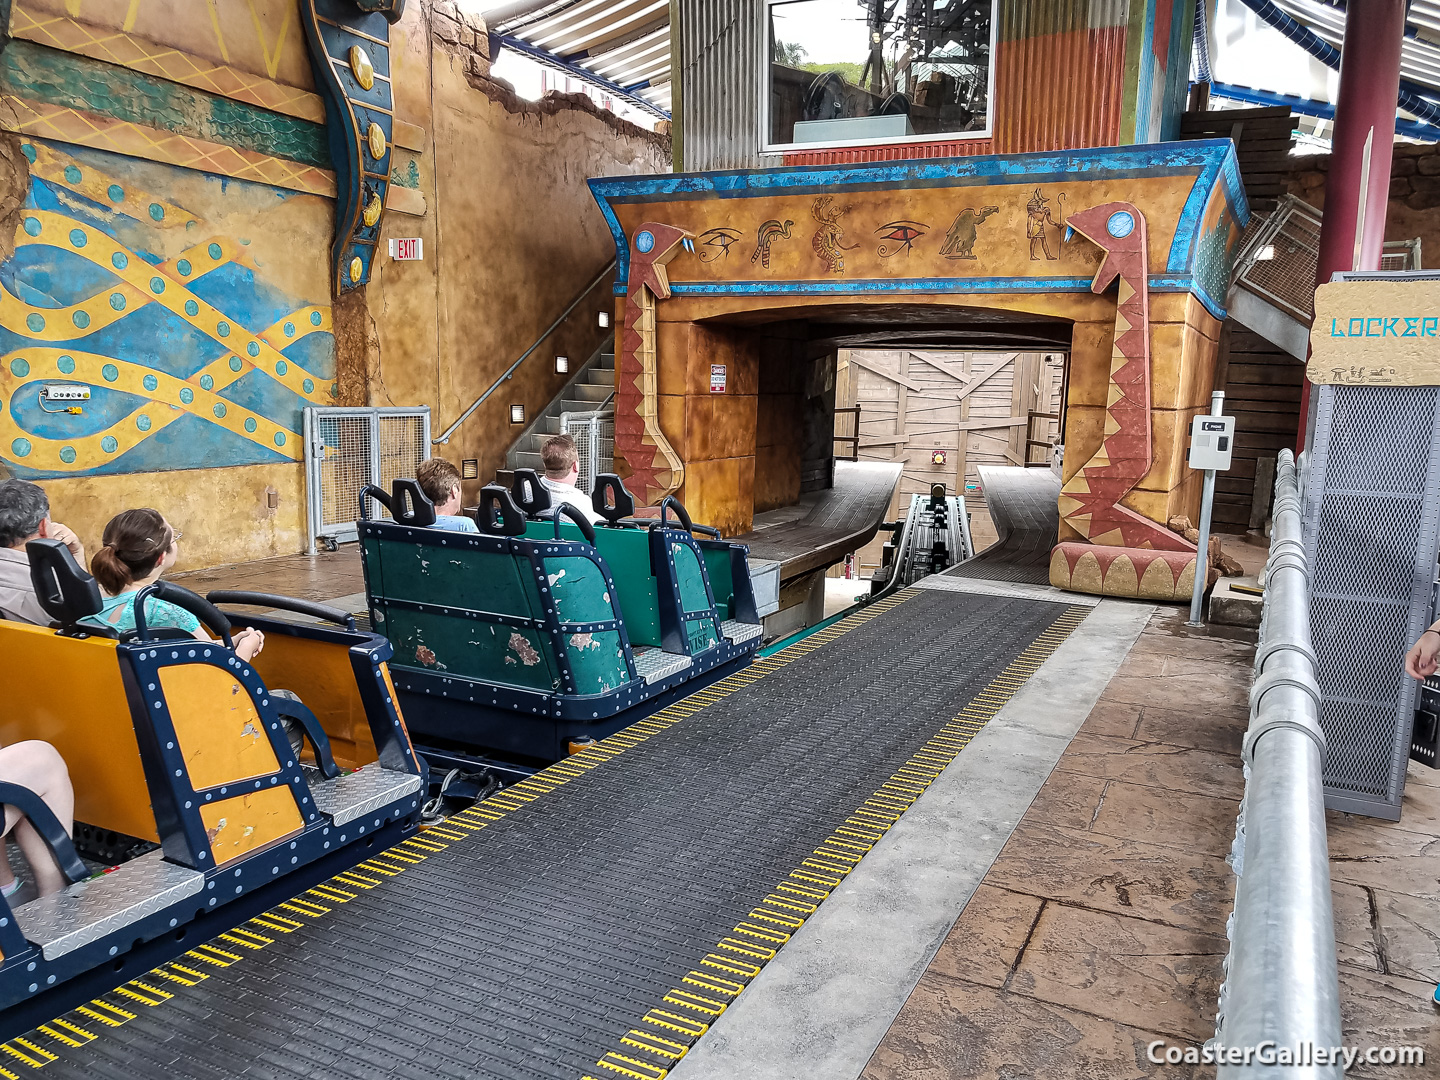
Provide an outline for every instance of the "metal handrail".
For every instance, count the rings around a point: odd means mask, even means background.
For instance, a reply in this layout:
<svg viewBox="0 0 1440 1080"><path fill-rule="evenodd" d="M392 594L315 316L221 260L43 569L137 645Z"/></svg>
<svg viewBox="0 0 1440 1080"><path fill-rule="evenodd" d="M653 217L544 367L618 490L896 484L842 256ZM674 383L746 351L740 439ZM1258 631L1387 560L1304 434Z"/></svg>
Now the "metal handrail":
<svg viewBox="0 0 1440 1080"><path fill-rule="evenodd" d="M605 280L616 267L616 261L612 258L595 278L586 286L530 347L526 349L494 383L486 390L438 437L432 440L432 445L446 444L455 430L487 400L503 382L509 380L522 363L557 329L592 291Z"/></svg>
<svg viewBox="0 0 1440 1080"><path fill-rule="evenodd" d="M1322 782L1325 740L1318 718L1319 689L1315 677L1309 613L1309 573L1302 540L1299 474L1290 450L1281 450L1278 460L1271 544L1265 579L1265 599L1251 700L1251 719L1242 750L1248 777L1230 861L1239 879L1229 933L1231 945L1220 995L1215 1044L1218 1079L1297 1076L1294 1065L1243 1057L1246 1047L1338 1047L1342 1045L1337 966ZM1342 1064L1298 1070L1306 1077L1342 1079Z"/></svg>

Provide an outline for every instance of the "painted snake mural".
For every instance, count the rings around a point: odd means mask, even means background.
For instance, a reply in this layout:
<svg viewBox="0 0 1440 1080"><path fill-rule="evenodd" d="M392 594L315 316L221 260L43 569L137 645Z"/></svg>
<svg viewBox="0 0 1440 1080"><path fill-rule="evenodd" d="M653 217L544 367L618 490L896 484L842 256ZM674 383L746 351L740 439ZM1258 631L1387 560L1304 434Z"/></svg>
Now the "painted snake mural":
<svg viewBox="0 0 1440 1080"><path fill-rule="evenodd" d="M669 298L670 289L665 266L683 247L693 244L692 236L679 227L646 221L636 231L631 240L624 324L621 332L616 385L615 453L628 463L630 487L643 505L653 505L682 486L685 465L659 428L658 409L655 312L656 301Z"/></svg>
<svg viewBox="0 0 1440 1080"><path fill-rule="evenodd" d="M1074 580L1081 556L1088 554L1097 560L1101 587L1120 561L1120 575L1138 582L1164 576L1162 592L1189 591L1179 578L1187 565L1193 565L1195 547L1168 528L1120 504L1153 466L1151 419L1151 338L1149 322L1147 230L1143 214L1129 202L1110 202L1070 215L1067 226L1101 248L1105 254L1092 282L1092 292L1100 293L1118 279L1116 322L1108 385L1105 427L1101 446L1060 489L1060 518L1088 540L1089 544L1060 544L1052 560L1052 583L1100 591ZM1128 586L1123 594L1136 595Z"/></svg>
<svg viewBox="0 0 1440 1080"><path fill-rule="evenodd" d="M1092 283L1092 291L1099 293L1119 278L1115 333L1109 377L1104 438L1098 450L1061 489L1060 518L1094 544L1178 550L1190 549L1185 541L1165 527L1119 504L1152 467L1150 400L1151 388L1147 245L1145 221L1139 210L1130 203L1117 202L1104 204L1072 215L1068 225L1106 252Z"/></svg>
<svg viewBox="0 0 1440 1080"><path fill-rule="evenodd" d="M763 268L770 268L771 245L778 240L791 238L791 229L795 222L787 218L783 223L777 219L770 219L761 224L757 231L757 245L752 257L752 263L759 261Z"/></svg>

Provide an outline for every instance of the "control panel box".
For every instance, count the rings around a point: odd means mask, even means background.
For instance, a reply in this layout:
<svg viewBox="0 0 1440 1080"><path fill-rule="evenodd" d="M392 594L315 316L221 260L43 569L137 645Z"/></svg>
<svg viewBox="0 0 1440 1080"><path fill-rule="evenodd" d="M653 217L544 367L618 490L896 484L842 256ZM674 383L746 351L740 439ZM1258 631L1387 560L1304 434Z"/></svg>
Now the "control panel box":
<svg viewBox="0 0 1440 1080"><path fill-rule="evenodd" d="M1232 461L1235 425L1235 417L1201 414L1192 419L1187 462L1192 469L1203 470L1229 471Z"/></svg>
<svg viewBox="0 0 1440 1080"><path fill-rule="evenodd" d="M48 401L88 401L91 396L91 390L89 386L70 384L46 384L41 387L40 392L41 398Z"/></svg>

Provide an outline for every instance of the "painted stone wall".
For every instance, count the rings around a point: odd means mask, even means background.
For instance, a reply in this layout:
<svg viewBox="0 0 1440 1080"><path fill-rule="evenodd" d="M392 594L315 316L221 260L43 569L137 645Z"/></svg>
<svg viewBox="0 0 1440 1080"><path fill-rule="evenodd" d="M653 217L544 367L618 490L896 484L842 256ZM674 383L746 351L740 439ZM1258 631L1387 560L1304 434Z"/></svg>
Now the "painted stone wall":
<svg viewBox="0 0 1440 1080"><path fill-rule="evenodd" d="M334 189L294 1L260 4L256 20L239 5L202 6L155 3L124 6L89 0L16 0L10 7L12 40L0 55L0 82L16 154L4 161L9 185L23 191L24 204L0 225L15 240L0 269L0 471L44 482L59 517L94 547L107 518L129 506L156 505L186 534L182 555L189 566L299 549L303 534L301 407L333 402L336 370L329 285L323 263L305 254L328 243ZM89 400L54 403L40 392L52 383L85 388ZM156 35L176 49L159 49L148 35Z"/></svg>
<svg viewBox="0 0 1440 1080"><path fill-rule="evenodd" d="M665 168L664 142L597 114L589 102L526 104L489 79L484 24L446 4L414 4L391 35L396 117L384 236L424 238L425 260L400 264L381 257L372 285L332 302L326 255L332 237L336 185L296 0L137 0L12 0L9 41L0 55L0 94L12 139L0 151L0 470L44 482L59 517L95 546L107 518L129 506L154 505L184 531L183 568L299 551L306 537L300 413L305 404L429 405L436 434L492 382L611 256L606 226L583 183L589 175ZM558 351L579 364L603 337L593 316L611 304L607 288L459 432L447 455L481 459L483 477L491 476L516 432L503 419L512 401L536 412L563 384L549 360ZM90 399L63 405L41 399L40 388L53 382L88 388Z"/></svg>
<svg viewBox="0 0 1440 1080"><path fill-rule="evenodd" d="M1393 149L1390 195L1387 209L1385 240L1407 240L1419 237L1422 242L1422 265L1429 266L1440 264L1440 214L1435 213L1440 206L1440 147L1433 145L1398 144ZM1331 156L1327 154L1292 158L1285 180L1287 191L1322 210Z"/></svg>

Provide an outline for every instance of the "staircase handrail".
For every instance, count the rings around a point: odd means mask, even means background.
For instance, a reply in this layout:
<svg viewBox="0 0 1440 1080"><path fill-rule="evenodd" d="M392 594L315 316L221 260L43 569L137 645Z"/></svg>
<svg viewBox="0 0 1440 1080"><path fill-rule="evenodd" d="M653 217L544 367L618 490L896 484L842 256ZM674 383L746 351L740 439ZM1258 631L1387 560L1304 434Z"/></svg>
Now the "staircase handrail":
<svg viewBox="0 0 1440 1080"><path fill-rule="evenodd" d="M432 439L432 445L446 444L455 431L506 381L510 379L523 362L561 325L589 294L613 272L616 266L616 260L612 258L605 266L525 351L437 438Z"/></svg>

